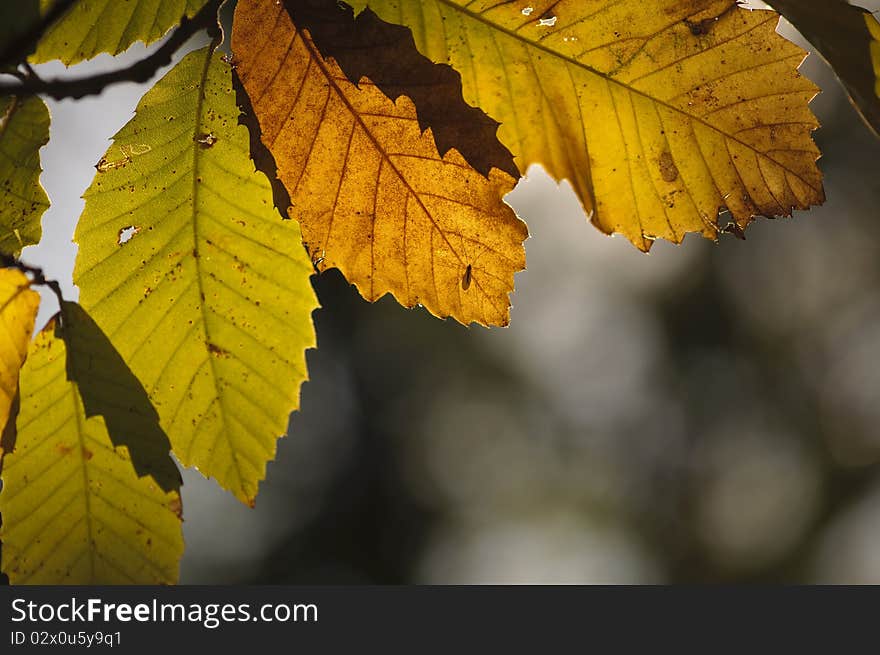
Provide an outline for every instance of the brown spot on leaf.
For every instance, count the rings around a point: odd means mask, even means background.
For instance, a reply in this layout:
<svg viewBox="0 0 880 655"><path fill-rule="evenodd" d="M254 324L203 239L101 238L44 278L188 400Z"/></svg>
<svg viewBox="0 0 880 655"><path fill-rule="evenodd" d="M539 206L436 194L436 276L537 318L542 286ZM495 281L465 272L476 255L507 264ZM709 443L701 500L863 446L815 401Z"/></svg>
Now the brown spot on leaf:
<svg viewBox="0 0 880 655"><path fill-rule="evenodd" d="M213 343L209 342L207 344L208 351L213 355L217 357L225 358L229 357L229 352Z"/></svg>
<svg viewBox="0 0 880 655"><path fill-rule="evenodd" d="M659 163L661 175L664 181L670 183L675 181L679 177L679 172L670 151L664 151L659 158Z"/></svg>
<svg viewBox="0 0 880 655"><path fill-rule="evenodd" d="M125 158L120 161L112 161L103 156L95 166L96 170L100 173L102 173L119 168L123 167L129 162Z"/></svg>
<svg viewBox="0 0 880 655"><path fill-rule="evenodd" d="M700 21L692 21L685 19L684 21L693 36L701 36L708 35L712 26L717 20L717 18L710 18Z"/></svg>

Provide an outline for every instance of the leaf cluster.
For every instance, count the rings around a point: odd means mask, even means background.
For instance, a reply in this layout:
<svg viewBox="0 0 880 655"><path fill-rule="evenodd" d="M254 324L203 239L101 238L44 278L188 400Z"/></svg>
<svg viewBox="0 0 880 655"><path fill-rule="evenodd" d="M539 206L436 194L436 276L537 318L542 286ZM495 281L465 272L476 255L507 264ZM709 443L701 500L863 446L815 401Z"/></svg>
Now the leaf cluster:
<svg viewBox="0 0 880 655"><path fill-rule="evenodd" d="M389 293L405 307L422 306L435 316L488 326L507 326L515 274L525 269L526 224L503 199L530 165L541 164L557 179L570 181L587 215L602 232L622 234L645 252L657 238L679 242L692 231L714 240L727 231L740 237L756 216L786 216L825 200L809 102L819 89L797 71L806 53L776 33L777 12L746 10L733 0L516 0L352 0L237 0L230 39L231 55L221 55L220 0L32 0L0 8L0 252L0 374L2 569L13 583L174 583L182 550L180 476L173 459L194 467L251 506L308 374L304 352L315 347L313 274L335 267L371 302ZM48 198L40 185L39 151L49 138L49 112L41 97L80 98L123 80L145 81L199 30L207 30L212 44L187 54L148 91L98 163L76 228L78 304L63 300L57 286L19 259L22 248L38 243ZM776 2L772 5L796 25L834 67L870 128L880 129L880 26L872 15L843 1ZM90 77L45 81L31 65L57 59L68 65L161 39L173 30L152 54L130 67ZM32 339L41 285L50 285L60 300L58 314Z"/></svg>

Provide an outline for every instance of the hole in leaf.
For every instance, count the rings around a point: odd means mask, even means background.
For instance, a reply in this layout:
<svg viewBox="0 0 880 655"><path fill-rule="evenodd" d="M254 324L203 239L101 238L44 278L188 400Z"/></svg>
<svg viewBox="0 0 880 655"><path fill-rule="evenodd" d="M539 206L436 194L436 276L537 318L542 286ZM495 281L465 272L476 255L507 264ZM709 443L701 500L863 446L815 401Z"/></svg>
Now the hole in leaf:
<svg viewBox="0 0 880 655"><path fill-rule="evenodd" d="M134 226L130 226L120 229L118 234L117 245L124 245L129 241L140 231L140 227Z"/></svg>
<svg viewBox="0 0 880 655"><path fill-rule="evenodd" d="M216 143L217 137L212 133L200 133L194 140L199 144L201 148L206 149L210 148Z"/></svg>

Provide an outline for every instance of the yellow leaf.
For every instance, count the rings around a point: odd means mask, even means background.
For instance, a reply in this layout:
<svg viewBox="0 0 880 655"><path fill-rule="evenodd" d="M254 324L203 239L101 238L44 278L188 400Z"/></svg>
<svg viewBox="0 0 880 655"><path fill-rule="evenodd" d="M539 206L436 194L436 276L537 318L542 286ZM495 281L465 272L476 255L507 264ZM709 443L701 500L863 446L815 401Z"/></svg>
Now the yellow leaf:
<svg viewBox="0 0 880 655"><path fill-rule="evenodd" d="M13 584L168 584L176 582L183 545L181 522L180 477L169 454L169 443L157 426L157 416L147 400L146 393L93 322L77 306L65 302L61 326L54 320L35 338L21 373L21 400L14 449L4 457L0 498L2 517L2 568Z"/></svg>
<svg viewBox="0 0 880 655"><path fill-rule="evenodd" d="M875 93L880 99L880 23L873 15L865 14L864 18L867 24L869 32L872 38L869 46L870 50L871 58L876 78L875 87Z"/></svg>
<svg viewBox="0 0 880 655"><path fill-rule="evenodd" d="M657 237L679 242L687 232L697 232L716 238L718 208L727 206L741 229L756 215L783 215L824 201L821 178L815 162L819 154L810 133L818 124L807 105L818 89L797 72L804 51L776 34L777 13L742 9L733 0L422 0L354 0L355 8L369 7L387 21L411 26L419 49L435 61L448 63L462 73L466 99L503 123L498 135L517 157L521 169L539 162L557 179L569 179L595 224L606 233L620 232L645 251Z"/></svg>
<svg viewBox="0 0 880 655"><path fill-rule="evenodd" d="M15 397L18 391L19 372L27 354L28 344L32 335L40 298L38 293L30 289L27 277L20 270L8 269L0 269L0 432L6 426ZM4 453L4 442L0 439L0 459Z"/></svg>
<svg viewBox="0 0 880 655"><path fill-rule="evenodd" d="M524 241L528 230L501 198L515 186L513 177L494 168L487 178L475 171L455 149L440 157L431 131L421 132L413 103L405 96L393 103L366 78L357 86L349 81L334 60L322 58L308 34L297 30L281 3L244 0L237 5L232 43L238 74L250 98L260 124L262 140L274 156L279 176L295 204L290 214L301 223L304 242L319 269L338 267L370 302L390 292L405 306L420 304L439 317L451 316L464 324L505 325L509 322L509 295L514 285L514 273L525 267Z"/></svg>
<svg viewBox="0 0 880 655"><path fill-rule="evenodd" d="M115 135L113 144L97 165L98 173L85 195L86 205L74 235L79 247L74 273L83 303L148 391L180 461L217 481L243 501L253 504L268 461L274 457L277 438L285 433L290 413L299 407L299 388L307 378L305 351L316 343L311 314L318 304L309 280L313 270L303 247L297 223L283 220L274 209L270 184L250 161L248 129L239 125L229 66L207 47L187 55L140 100L134 118Z"/></svg>

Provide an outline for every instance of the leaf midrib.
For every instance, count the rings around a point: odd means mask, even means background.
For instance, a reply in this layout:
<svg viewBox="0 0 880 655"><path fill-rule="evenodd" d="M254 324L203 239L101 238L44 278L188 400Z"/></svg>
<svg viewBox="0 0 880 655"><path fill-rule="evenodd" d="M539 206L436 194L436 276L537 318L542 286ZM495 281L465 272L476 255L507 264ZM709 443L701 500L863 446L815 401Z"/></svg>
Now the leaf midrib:
<svg viewBox="0 0 880 655"><path fill-rule="evenodd" d="M670 110L685 116L690 120L699 123L712 130L752 151L757 155L769 160L782 167L814 191L820 191L811 182L803 178L799 173L790 170L779 161L733 135L729 135L710 123L662 100L656 98L645 92L633 87L570 56L565 55L542 44L524 37L517 33L501 26L451 0L434 0L487 26L526 45L537 49L547 54L593 74L632 93L636 94Z"/></svg>
<svg viewBox="0 0 880 655"><path fill-rule="evenodd" d="M210 67L213 59L215 46L213 42L206 50L206 56L199 82L193 134L191 139L193 156L192 179L192 223L196 277L199 295L199 305L205 337L204 344L205 353L210 365L211 379L220 408L220 418L222 425L221 433L227 442L238 480L239 491L244 491L244 480L234 445L227 430L226 407L223 394L218 384L218 375L214 358L208 346L210 339L208 333L208 314L204 289L200 249L199 224L199 161L203 150L199 141L201 131L207 80L210 74ZM197 436L193 433L190 443L190 450Z"/></svg>
<svg viewBox="0 0 880 655"><path fill-rule="evenodd" d="M88 538L86 545L89 555L90 579L95 581L95 558L96 552L91 546L93 542L93 530L91 504L91 488L89 483L88 462L85 456L86 449L85 436L85 428L83 420L85 413L77 385L70 382L69 394L73 407L73 411L76 421L77 438L79 445L78 457L80 462L83 482L83 494L85 509L85 516ZM69 347L65 342L65 357L70 356Z"/></svg>
<svg viewBox="0 0 880 655"><path fill-rule="evenodd" d="M437 232L442 238L459 263L464 267L465 261L448 238L424 203L419 195L399 169L385 149L378 141L355 107L339 86L337 81L326 67L323 57L312 42L304 33L294 26L295 38L301 38L306 45L312 58L316 63L340 99L360 126L362 130L370 140L384 161L389 165L408 191L410 196L414 198ZM484 298L498 311L502 311L478 281L473 278L473 284L482 293ZM437 160L445 164L447 160L438 156ZM432 267L432 275L436 287L436 277ZM345 166L341 174L345 175ZM463 304L460 300L460 304L463 311Z"/></svg>

